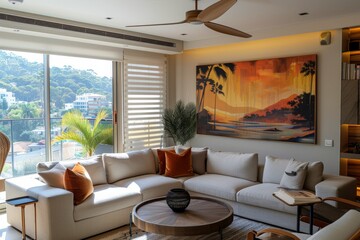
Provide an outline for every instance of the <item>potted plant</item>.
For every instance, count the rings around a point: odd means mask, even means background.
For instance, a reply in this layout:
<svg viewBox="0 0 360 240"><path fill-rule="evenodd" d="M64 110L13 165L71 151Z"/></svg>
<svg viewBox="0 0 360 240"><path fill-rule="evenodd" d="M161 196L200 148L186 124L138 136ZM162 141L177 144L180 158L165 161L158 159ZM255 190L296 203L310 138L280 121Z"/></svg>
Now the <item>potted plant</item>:
<svg viewBox="0 0 360 240"><path fill-rule="evenodd" d="M106 110L100 110L97 115L92 126L89 120L84 117L80 111L75 110L65 113L62 119L61 125L63 130L61 134L57 136L53 139L52 144L64 140L71 140L76 142L82 145L84 153L88 156L92 156L97 148L100 144L104 144L113 145L113 131L112 126L101 124L101 120L105 119L107 116Z"/></svg>
<svg viewBox="0 0 360 240"><path fill-rule="evenodd" d="M185 145L189 140L195 136L196 126L196 107L194 103L189 103L185 105L180 99L173 108L166 108L162 116L162 120L164 127L165 135L173 140L174 144L178 144Z"/></svg>

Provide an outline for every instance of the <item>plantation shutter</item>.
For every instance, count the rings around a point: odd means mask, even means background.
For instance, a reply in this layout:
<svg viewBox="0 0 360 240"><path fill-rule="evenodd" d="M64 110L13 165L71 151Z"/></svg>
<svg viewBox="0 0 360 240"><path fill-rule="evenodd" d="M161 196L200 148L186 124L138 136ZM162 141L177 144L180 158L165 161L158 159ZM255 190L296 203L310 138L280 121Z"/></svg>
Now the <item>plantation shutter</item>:
<svg viewBox="0 0 360 240"><path fill-rule="evenodd" d="M160 147L162 142L163 133L162 114L166 106L166 57L163 55L156 55L146 56L130 54L125 54L124 59L124 103L123 107L124 111L123 120L123 141L123 150L126 151Z"/></svg>

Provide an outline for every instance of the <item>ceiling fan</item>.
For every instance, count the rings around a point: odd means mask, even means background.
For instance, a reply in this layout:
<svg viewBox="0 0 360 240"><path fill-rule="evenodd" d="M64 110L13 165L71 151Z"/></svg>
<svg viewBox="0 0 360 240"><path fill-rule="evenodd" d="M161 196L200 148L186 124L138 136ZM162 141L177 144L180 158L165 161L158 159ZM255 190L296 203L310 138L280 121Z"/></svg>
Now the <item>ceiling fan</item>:
<svg viewBox="0 0 360 240"><path fill-rule="evenodd" d="M125 27L144 27L151 26L172 25L185 23L196 24L203 24L207 27L213 30L221 33L235 36L240 37L247 38L251 37L251 35L233 28L215 23L210 21L217 19L222 15L235 4L238 0L221 0L202 10L198 10L198 0L195 0L195 10L191 10L186 12L186 16L185 20L179 22L167 23L154 24L138 25L131 25Z"/></svg>

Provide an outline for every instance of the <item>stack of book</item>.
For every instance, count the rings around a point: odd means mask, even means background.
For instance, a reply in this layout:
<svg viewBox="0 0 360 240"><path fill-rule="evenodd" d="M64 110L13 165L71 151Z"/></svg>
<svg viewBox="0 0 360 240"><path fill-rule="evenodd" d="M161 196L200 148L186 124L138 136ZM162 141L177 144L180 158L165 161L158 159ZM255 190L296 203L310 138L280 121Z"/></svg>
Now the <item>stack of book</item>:
<svg viewBox="0 0 360 240"><path fill-rule="evenodd" d="M292 205L309 203L320 202L321 202L321 198L318 197L313 193L309 191L301 190L294 190L280 189L276 192L274 192L274 195L288 204Z"/></svg>

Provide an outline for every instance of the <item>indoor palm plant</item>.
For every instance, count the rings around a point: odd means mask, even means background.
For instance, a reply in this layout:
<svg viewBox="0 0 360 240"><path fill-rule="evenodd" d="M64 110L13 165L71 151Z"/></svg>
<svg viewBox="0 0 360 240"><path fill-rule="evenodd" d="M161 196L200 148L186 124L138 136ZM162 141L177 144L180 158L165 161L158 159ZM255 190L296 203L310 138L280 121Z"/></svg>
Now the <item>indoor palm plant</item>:
<svg viewBox="0 0 360 240"><path fill-rule="evenodd" d="M84 153L88 156L92 156L94 153L96 148L101 144L106 144L113 145L113 131L112 126L101 124L101 120L105 119L107 116L106 110L100 110L97 115L92 126L89 120L84 117L80 111L75 110L66 113L63 117L61 124L63 129L62 133L54 138L52 142L53 144L60 141L65 140L69 140L74 141L82 145Z"/></svg>
<svg viewBox="0 0 360 240"><path fill-rule="evenodd" d="M165 135L173 140L174 144L179 144L183 145L192 138L194 137L196 129L196 107L194 103L189 103L185 105L180 99L173 108L166 108L162 116L162 120L164 127Z"/></svg>

